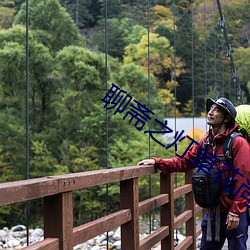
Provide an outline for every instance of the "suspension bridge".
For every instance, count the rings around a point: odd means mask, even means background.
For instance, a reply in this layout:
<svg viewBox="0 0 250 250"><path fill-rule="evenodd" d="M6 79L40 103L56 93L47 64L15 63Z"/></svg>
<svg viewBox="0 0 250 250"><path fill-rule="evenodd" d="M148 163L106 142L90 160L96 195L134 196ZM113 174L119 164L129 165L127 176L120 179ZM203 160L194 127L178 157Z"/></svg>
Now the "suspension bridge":
<svg viewBox="0 0 250 250"><path fill-rule="evenodd" d="M0 183L0 206L10 205L42 199L43 209L44 240L28 246L22 249L29 250L72 250L76 245L87 241L99 235L119 227L121 228L121 250L148 250L160 243L162 250L193 250L197 249L197 240L201 234L201 227L197 219L198 214L203 214L207 212L196 204L193 197L191 181L192 173L185 173L185 184L180 187L175 187L175 174L166 175L157 172L154 166L125 166L113 169L109 168L108 158L109 150L109 133L108 110L106 114L106 169L38 178L29 178L29 76L29 32L29 17L28 0L26 0L26 121L26 179L17 181ZM119 183L120 209L113 213L108 213L104 216L84 224L73 227L74 215L73 191L112 184L112 183ZM238 102L242 104L241 88L236 71L235 65L220 2L216 0L220 17L219 24L226 43L227 52L234 85L234 95ZM160 216L159 227L142 240L139 236L140 226L140 217L154 210L159 208ZM157 176L160 187L160 193L145 200L139 200L139 177L148 177L150 190L152 184L150 179L153 174ZM183 196L184 212L175 217L175 201ZM180 243L176 244L176 230L183 226L185 230L185 237ZM176 55L174 49L174 68L173 72L174 92L176 97ZM105 41L106 51L105 56L106 70L108 67L108 49L107 32L105 32ZM193 113L194 115L194 68L192 64L192 86ZM148 46L148 79L150 79L150 46ZM150 43L150 15L148 15L148 43ZM148 108L150 108L150 80L148 80ZM194 59L194 43L192 34L192 63ZM108 89L108 74L107 69L105 79L107 92ZM148 13L150 13L150 1L147 1ZM105 1L105 8L107 16L107 1ZM109 29L105 21L105 31ZM149 157L151 157L149 138ZM228 248L226 242L223 250ZM173 0L173 7L177 4ZM206 53L204 56L206 61Z"/></svg>
<svg viewBox="0 0 250 250"><path fill-rule="evenodd" d="M158 174L153 166L131 166L113 169L92 171L87 172L55 176L51 176L0 184L0 206L38 199L43 199L44 220L44 240L26 247L22 249L29 250L54 250L59 249L68 250L72 250L74 246L101 234L112 230L117 227L121 227L121 249L138 250L149 249L159 242L161 242L161 249L179 249L196 249L196 240L201 232L201 227L196 225L196 215L201 209L194 202L190 181L191 173L187 173L185 178L186 184L178 188L174 188L174 178L173 174L167 175L159 174L160 188L160 193L156 196L150 198L139 202L139 192L138 177L147 176ZM111 183L118 182L120 187L120 210L85 224L73 228L73 214L72 191ZM160 227L142 240L139 239L139 217L144 214L156 208L160 208ZM177 217L174 216L174 200L181 196L185 196L185 211ZM184 240L175 247L175 230L183 224L186 224L186 236Z"/></svg>

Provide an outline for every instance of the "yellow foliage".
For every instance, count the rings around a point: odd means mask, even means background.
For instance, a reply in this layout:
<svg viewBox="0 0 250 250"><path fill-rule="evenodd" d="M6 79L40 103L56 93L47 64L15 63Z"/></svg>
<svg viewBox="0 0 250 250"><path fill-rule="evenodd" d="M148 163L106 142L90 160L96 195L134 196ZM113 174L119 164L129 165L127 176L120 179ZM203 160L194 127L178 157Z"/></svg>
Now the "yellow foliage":
<svg viewBox="0 0 250 250"><path fill-rule="evenodd" d="M150 53L151 71L156 74L165 70L173 67L170 57L171 57L173 53L173 49L170 44L170 43L165 37L161 37L157 34L153 33L150 33ZM144 34L138 44L131 44L125 47L125 52L124 63L130 63L132 62L139 63L144 69L147 73L148 61L148 36Z"/></svg>
<svg viewBox="0 0 250 250"><path fill-rule="evenodd" d="M203 138L206 132L206 131L203 130L199 128L194 128L190 130L187 135L193 139L198 142L200 140ZM192 142L187 138L186 138L180 142L178 142L178 148L177 153L180 155L182 155L190 144Z"/></svg>
<svg viewBox="0 0 250 250"><path fill-rule="evenodd" d="M181 76L179 75L185 73L185 68L184 70L185 65L184 61L182 61L180 57L176 57L175 59L176 63L176 73L175 71L176 76Z"/></svg>
<svg viewBox="0 0 250 250"><path fill-rule="evenodd" d="M201 112L200 116L203 117L207 117L207 113L205 112Z"/></svg>
<svg viewBox="0 0 250 250"><path fill-rule="evenodd" d="M174 89L174 88L179 86L179 83L177 81L171 80L172 81L167 81L166 84L167 89L170 89L172 92Z"/></svg>
<svg viewBox="0 0 250 250"><path fill-rule="evenodd" d="M177 107L175 108L174 104L173 106L172 104L167 111L167 116L170 117L180 117L181 115L181 114ZM179 106L180 104L180 102L176 102L176 106Z"/></svg>
<svg viewBox="0 0 250 250"><path fill-rule="evenodd" d="M173 48L168 40L164 37L159 36L159 34L154 33L150 33L149 40L150 38L150 69L152 73L156 74L161 74L165 71L169 71L173 72L174 70L173 52ZM139 63L143 68L146 73L148 69L148 36L144 34L138 44L131 44L125 47L125 52L124 63L127 64L132 62ZM180 58L176 57L176 69L175 73L178 77L180 74L185 72L184 68L185 64L181 60Z"/></svg>
<svg viewBox="0 0 250 250"><path fill-rule="evenodd" d="M174 99L174 94L169 91L168 89L160 89L158 93L159 96L162 102L166 105L168 105L172 103Z"/></svg>
<svg viewBox="0 0 250 250"><path fill-rule="evenodd" d="M170 29L173 30L173 12L168 8L161 5L155 5L151 10L150 16L152 31L154 31L159 25L165 26Z"/></svg>
<svg viewBox="0 0 250 250"><path fill-rule="evenodd" d="M197 141L201 140L204 136L206 132L205 130L198 128L193 128L195 129L191 129L191 131L187 134L196 141Z"/></svg>
<svg viewBox="0 0 250 250"><path fill-rule="evenodd" d="M6 29L10 27L11 27L14 17L14 14L15 10L10 8L2 7L0 7L0 30L1 28Z"/></svg>

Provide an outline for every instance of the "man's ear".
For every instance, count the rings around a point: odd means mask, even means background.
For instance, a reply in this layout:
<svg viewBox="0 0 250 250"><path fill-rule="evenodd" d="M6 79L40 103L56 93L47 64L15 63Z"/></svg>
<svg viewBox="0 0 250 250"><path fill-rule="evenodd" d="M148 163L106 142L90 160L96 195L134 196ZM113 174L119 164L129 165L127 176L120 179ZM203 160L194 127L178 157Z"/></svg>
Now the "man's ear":
<svg viewBox="0 0 250 250"><path fill-rule="evenodd" d="M227 114L224 120L225 122L229 122L232 118L231 115L228 114L228 116Z"/></svg>

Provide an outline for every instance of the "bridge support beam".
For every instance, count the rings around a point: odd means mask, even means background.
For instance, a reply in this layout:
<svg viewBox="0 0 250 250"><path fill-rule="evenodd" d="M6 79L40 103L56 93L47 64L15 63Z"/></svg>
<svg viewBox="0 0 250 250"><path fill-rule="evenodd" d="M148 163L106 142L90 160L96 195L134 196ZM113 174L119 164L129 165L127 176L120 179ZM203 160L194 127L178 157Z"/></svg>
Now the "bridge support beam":
<svg viewBox="0 0 250 250"><path fill-rule="evenodd" d="M161 226L168 226L169 228L169 234L166 238L161 241L161 249L164 250L174 250L174 181L173 174L168 174L168 175L161 173L160 176L160 185L161 183L160 189L160 193L163 194L169 194L169 202L161 207L160 214L161 212Z"/></svg>
<svg viewBox="0 0 250 250"><path fill-rule="evenodd" d="M192 212L192 216L186 223L186 237L191 236L193 239L193 241L191 245L188 249L189 250L196 250L196 206L193 194L192 192L185 195L185 210L191 210ZM192 172L186 172L185 175L185 182L186 184L190 184L192 179Z"/></svg>
<svg viewBox="0 0 250 250"><path fill-rule="evenodd" d="M59 242L60 250L73 250L73 215L72 196L72 192L64 192L66 193L55 194L57 195L49 196L44 198L44 238L58 238Z"/></svg>
<svg viewBox="0 0 250 250"><path fill-rule="evenodd" d="M125 180L120 182L120 201L121 209L129 209L131 210L131 214L132 220L128 222L121 226L121 249L138 250L139 250L139 195L138 178L133 178L135 179Z"/></svg>

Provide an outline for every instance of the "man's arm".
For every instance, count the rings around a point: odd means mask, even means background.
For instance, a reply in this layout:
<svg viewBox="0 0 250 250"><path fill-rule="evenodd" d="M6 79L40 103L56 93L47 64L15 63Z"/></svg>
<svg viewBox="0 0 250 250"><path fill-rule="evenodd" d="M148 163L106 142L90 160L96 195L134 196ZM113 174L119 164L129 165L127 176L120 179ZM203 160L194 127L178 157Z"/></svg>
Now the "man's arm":
<svg viewBox="0 0 250 250"><path fill-rule="evenodd" d="M238 193L237 194L234 198L234 200L230 209L230 213L236 214L240 216L246 209L246 205L248 204L247 198L249 201L250 197L250 187L249 183L250 179L250 146L248 142L243 138L239 136L238 135L233 142L232 148L233 162L233 167L235 170L239 169L239 174L235 175L234 180L238 180L235 184L235 190L234 194Z"/></svg>
<svg viewBox="0 0 250 250"><path fill-rule="evenodd" d="M177 157L168 159L158 158L159 157L154 157L151 159L146 159L141 161L136 165L153 165L162 172L166 174L167 174L175 172L185 172L195 168L195 164L194 166L190 161L191 160L193 161L196 157L200 149L201 142L199 142L199 145L196 144L191 147L182 158Z"/></svg>

